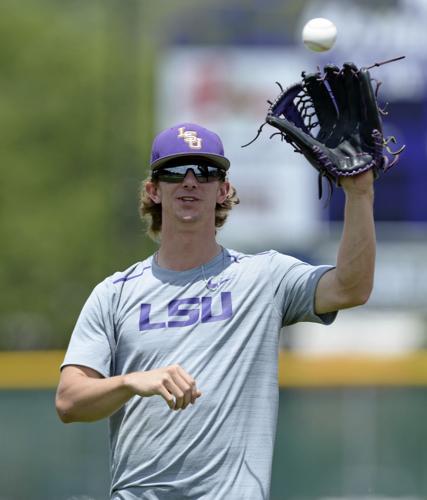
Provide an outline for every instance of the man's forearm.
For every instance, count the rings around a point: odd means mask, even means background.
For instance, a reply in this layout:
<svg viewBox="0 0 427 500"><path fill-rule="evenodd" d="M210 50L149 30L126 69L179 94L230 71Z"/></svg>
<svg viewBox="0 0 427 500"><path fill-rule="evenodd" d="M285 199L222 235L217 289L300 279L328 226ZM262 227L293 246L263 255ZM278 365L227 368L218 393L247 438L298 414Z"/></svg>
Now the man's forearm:
<svg viewBox="0 0 427 500"><path fill-rule="evenodd" d="M95 421L110 416L127 402L133 394L125 384L123 376L117 376L109 378L94 378L79 374L73 375L73 383L60 384L57 394L56 403L58 413L62 421L66 423L75 422L88 422Z"/></svg>
<svg viewBox="0 0 427 500"><path fill-rule="evenodd" d="M352 301L359 303L365 302L368 298L372 289L374 276L376 243L375 238L375 230L373 214L373 187L364 192L350 191L346 193L346 198L344 224L342 237L338 253L336 269L336 278L345 295Z"/></svg>

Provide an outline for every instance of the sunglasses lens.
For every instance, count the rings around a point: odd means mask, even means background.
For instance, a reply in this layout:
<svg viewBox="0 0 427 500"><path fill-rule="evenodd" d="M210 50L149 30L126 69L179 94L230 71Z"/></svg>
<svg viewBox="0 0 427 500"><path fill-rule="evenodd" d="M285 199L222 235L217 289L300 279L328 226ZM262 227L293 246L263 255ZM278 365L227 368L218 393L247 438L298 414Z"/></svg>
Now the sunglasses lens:
<svg viewBox="0 0 427 500"><path fill-rule="evenodd" d="M153 172L152 177L160 181L174 183L181 183L190 169L200 183L211 182L218 180L225 180L225 172L217 167L208 165L184 165L182 166L175 166L162 168Z"/></svg>

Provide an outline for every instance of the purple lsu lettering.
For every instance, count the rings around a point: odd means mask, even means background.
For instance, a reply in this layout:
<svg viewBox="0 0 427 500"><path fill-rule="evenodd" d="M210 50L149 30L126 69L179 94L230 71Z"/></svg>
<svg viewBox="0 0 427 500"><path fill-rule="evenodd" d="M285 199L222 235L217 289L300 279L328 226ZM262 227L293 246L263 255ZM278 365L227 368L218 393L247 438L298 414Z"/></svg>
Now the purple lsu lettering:
<svg viewBox="0 0 427 500"><path fill-rule="evenodd" d="M150 315L152 304L144 303L140 304L140 309L139 330L143 331L164 328L169 328L189 326L199 322L204 323L223 321L232 317L233 312L231 296L231 292L221 292L220 296L221 304L221 312L217 314L212 314L212 297L194 297L170 300L167 308L168 314L168 321L154 323L150 321ZM194 306L190 308L184 306Z"/></svg>

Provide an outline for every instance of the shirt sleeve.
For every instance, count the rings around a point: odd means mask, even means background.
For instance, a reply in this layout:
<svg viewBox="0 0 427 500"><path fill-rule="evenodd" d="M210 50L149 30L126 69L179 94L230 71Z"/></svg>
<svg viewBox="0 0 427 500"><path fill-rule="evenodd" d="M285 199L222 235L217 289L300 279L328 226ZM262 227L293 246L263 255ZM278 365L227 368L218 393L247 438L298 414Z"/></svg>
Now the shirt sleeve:
<svg viewBox="0 0 427 500"><path fill-rule="evenodd" d="M270 263L271 267L271 275L273 290L274 304L282 318L283 327L289 325L299 322L313 322L322 323L327 325L332 323L336 319L337 312L332 312L319 315L315 313L315 294L318 282L323 275L334 267L332 266L314 266L289 256L281 254L277 252L273 252Z"/></svg>
<svg viewBox="0 0 427 500"><path fill-rule="evenodd" d="M82 309L74 328L64 360L61 369L67 365L81 365L91 368L95 370L105 377L111 376L112 372L112 361L114 354L114 330L111 306L111 300L107 282L103 282L95 287Z"/></svg>

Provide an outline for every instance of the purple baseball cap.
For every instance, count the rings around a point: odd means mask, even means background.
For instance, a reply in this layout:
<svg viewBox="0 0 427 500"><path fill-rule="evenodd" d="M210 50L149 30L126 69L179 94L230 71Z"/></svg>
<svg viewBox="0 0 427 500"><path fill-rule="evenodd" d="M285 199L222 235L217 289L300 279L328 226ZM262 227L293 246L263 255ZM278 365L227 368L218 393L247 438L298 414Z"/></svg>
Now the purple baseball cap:
<svg viewBox="0 0 427 500"><path fill-rule="evenodd" d="M210 160L212 164L227 171L230 166L230 162L224 155L224 150L222 142L217 134L199 125L192 123L182 123L164 130L157 135L153 142L151 156L151 170L159 169L171 160L179 158L197 157Z"/></svg>

